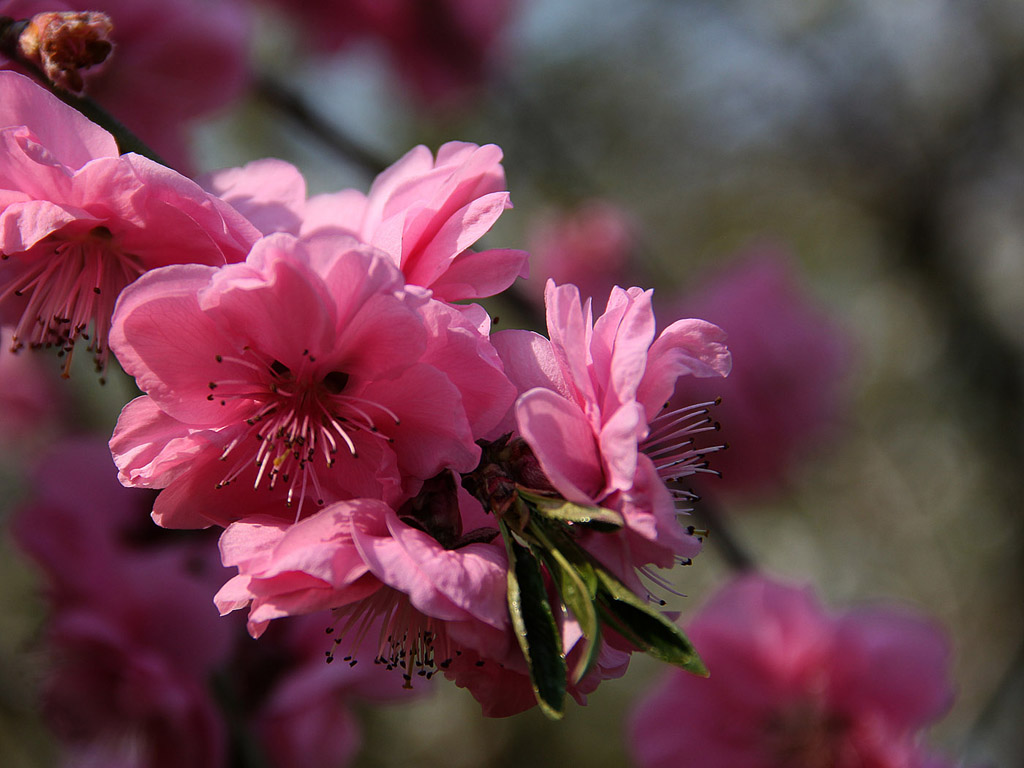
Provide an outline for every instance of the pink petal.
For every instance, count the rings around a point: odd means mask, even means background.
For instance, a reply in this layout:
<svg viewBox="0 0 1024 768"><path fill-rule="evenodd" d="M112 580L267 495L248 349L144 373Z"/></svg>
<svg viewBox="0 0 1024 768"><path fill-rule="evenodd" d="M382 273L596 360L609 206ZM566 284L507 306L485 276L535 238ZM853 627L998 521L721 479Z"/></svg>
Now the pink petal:
<svg viewBox="0 0 1024 768"><path fill-rule="evenodd" d="M353 537L371 571L382 581L409 595L410 602L426 615L449 621L459 621L472 617L502 630L508 625L506 599L506 562L499 548L488 544L472 544L456 550L446 550L432 537L399 521L393 510L388 510L385 517L387 528L382 530L379 519L368 520L361 514L354 520Z"/></svg>
<svg viewBox="0 0 1024 768"><path fill-rule="evenodd" d="M461 395L446 375L431 365L417 364L406 369L398 378L371 382L360 396L372 401L386 404L400 418L400 424L383 419L378 425L381 433L389 436L402 474L425 480L446 468L467 473L475 468L480 455L461 402Z"/></svg>
<svg viewBox="0 0 1024 768"><path fill-rule="evenodd" d="M651 346L646 371L636 397L646 407L649 420L655 416L672 395L677 377L684 375L692 375L700 377L727 376L731 369L731 356L724 343L726 335L719 327L702 320L689 319L677 321L664 330Z"/></svg>
<svg viewBox="0 0 1024 768"><path fill-rule="evenodd" d="M80 210L44 200L32 200L8 204L0 214L0 252L10 255L29 250L34 245L49 235L74 222L81 221L87 229L91 221L100 224L103 220L96 219Z"/></svg>
<svg viewBox="0 0 1024 768"><path fill-rule="evenodd" d="M364 241L369 239L364 230L368 201L366 195L354 189L346 189L335 193L317 195L310 198L305 203L303 220L299 234L304 239L317 232L349 233Z"/></svg>
<svg viewBox="0 0 1024 768"><path fill-rule="evenodd" d="M537 388L522 395L515 406L517 422L521 434L530 446L552 484L566 499L579 503L593 503L605 484L600 456L591 425L577 406L550 390Z"/></svg>
<svg viewBox="0 0 1024 768"><path fill-rule="evenodd" d="M637 441L646 434L647 424L643 409L637 402L628 402L606 418L598 437L599 449L606 475L606 492L629 489L633 485L637 469Z"/></svg>
<svg viewBox="0 0 1024 768"><path fill-rule="evenodd" d="M613 413L619 406L634 399L648 362L648 351L654 338L655 322L651 302L652 291L642 291L636 287L625 290L616 287L610 293L605 312L596 320L590 349L597 378L605 385L605 396L601 405L603 414Z"/></svg>
<svg viewBox="0 0 1024 768"><path fill-rule="evenodd" d="M574 394L570 384L564 377L562 368L549 340L536 332L521 330L507 330L497 332L491 336L491 342L501 358L507 375L520 393L536 387L552 390L571 400Z"/></svg>
<svg viewBox="0 0 1024 768"><path fill-rule="evenodd" d="M247 343L292 369L299 369L303 349L318 354L335 347L335 303L320 279L306 259L300 241L286 234L274 234L261 239L253 248L244 264L229 265L211 277L209 286L200 291L199 305L211 323L237 341L233 347L223 347L217 351L224 355ZM242 379L253 379L250 373Z"/></svg>
<svg viewBox="0 0 1024 768"><path fill-rule="evenodd" d="M119 153L115 140L109 133L23 75L3 70L0 74L0 128L15 125L30 125L41 144L47 147L62 164L74 169L80 168L92 159L105 156L116 157Z"/></svg>
<svg viewBox="0 0 1024 768"><path fill-rule="evenodd" d="M581 306L578 289L572 284L557 286L549 279L545 292L545 299L548 330L555 356L563 370L565 376L571 383L577 394L573 398L596 425L600 420L595 384L590 377L590 348L593 324L588 300L585 307Z"/></svg>
<svg viewBox="0 0 1024 768"><path fill-rule="evenodd" d="M461 394L463 406L473 434L477 436L486 434L507 415L516 396L516 390L504 374L497 353L488 341L489 315L479 306L456 307L433 300L423 311L424 318L431 331L428 340L428 348L422 359L445 373Z"/></svg>
<svg viewBox="0 0 1024 768"><path fill-rule="evenodd" d="M511 207L508 192L496 192L473 200L450 216L443 224L423 250L401 265L409 282L428 287L447 270L452 260L472 245L490 229L504 210Z"/></svg>
<svg viewBox="0 0 1024 768"><path fill-rule="evenodd" d="M302 225L306 196L306 183L300 172L292 164L273 158L267 158L251 162L242 167L225 169L210 174L201 181L204 188L229 203L259 229L264 235L276 232L287 232L297 236Z"/></svg>
<svg viewBox="0 0 1024 768"><path fill-rule="evenodd" d="M244 372L234 370L234 363L217 363L217 356L235 350L235 345L198 305L198 294L218 272L213 267L186 263L148 272L122 292L114 311L109 345L124 368L167 414L194 427L223 425L239 415L244 404L234 400L223 407L218 400L206 400L211 393L210 382L224 378L229 367L232 378L246 376Z"/></svg>
<svg viewBox="0 0 1024 768"><path fill-rule="evenodd" d="M191 469L197 456L221 443L210 431L193 429L169 416L149 396L141 396L128 403L121 412L110 441L110 449L119 471L118 478L125 486L163 488L183 473Z"/></svg>
<svg viewBox="0 0 1024 768"><path fill-rule="evenodd" d="M435 297L444 301L453 301L477 299L493 296L509 288L517 278L526 278L529 273L529 254L525 251L510 249L492 249L483 252L464 251L451 261L448 269L430 284Z"/></svg>

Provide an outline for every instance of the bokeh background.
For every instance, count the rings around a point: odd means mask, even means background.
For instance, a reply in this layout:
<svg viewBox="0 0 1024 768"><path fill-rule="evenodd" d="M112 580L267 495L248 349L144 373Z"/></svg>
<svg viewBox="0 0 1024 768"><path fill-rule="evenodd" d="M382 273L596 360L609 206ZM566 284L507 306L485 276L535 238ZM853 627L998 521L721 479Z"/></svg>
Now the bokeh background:
<svg viewBox="0 0 1024 768"><path fill-rule="evenodd" d="M753 492L729 493L729 477L707 487L718 523L766 571L815 588L835 608L879 601L905 604L942 622L952 638L957 702L929 739L936 749L973 765L1024 766L1024 142L1024 6L1016 0L576 0L511 2L506 22L487 46L486 76L452 100L415 92L380 41L360 38L332 53L311 53L309 37L279 6L253 8L250 86L243 96L190 130L196 170L207 170L274 155L300 166L313 193L368 185L376 171L414 146L456 139L501 145L513 204L486 241L494 245L531 248L537 226L596 199L615 207L630 223L622 281L654 287L665 325L684 296L699 306L701 287L753 253L775 253L789 268L802 297L840 342L842 363L828 382L827 424L780 462L777 480ZM357 707L364 737L355 768L398 766L628 765L623 723L631 704L665 669L639 656L624 679L604 683L586 707L572 707L563 723L548 723L538 711L503 720L484 720L471 696L442 681L408 704ZM47 611L32 567L5 536L0 544L0 765L47 766L54 758L52 741L38 713L38 687L49 662L39 640ZM63 387L63 429L108 435L132 387L116 375L101 389L87 370L62 383L53 369L53 387ZM707 548L692 566L669 575L686 598L671 598L683 621L732 571L713 522ZM3 446L3 521L27 489L26 465L56 435L40 423ZM537 275L515 299L488 303L500 327L536 327ZM799 379L815 381L813 356L793 349L779 363ZM331 129L333 146L296 110L296 97ZM773 334L773 313L763 316L763 334Z"/></svg>

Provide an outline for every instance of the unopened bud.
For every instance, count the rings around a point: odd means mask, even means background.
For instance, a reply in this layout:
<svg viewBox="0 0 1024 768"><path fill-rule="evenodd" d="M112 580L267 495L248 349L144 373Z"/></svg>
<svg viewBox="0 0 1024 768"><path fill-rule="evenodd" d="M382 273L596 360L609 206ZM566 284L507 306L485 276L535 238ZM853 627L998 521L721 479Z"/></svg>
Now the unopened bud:
<svg viewBox="0 0 1024 768"><path fill-rule="evenodd" d="M105 61L113 49L111 38L113 25L108 15L98 12L44 12L32 17L18 39L18 51L24 59L40 67L49 79L60 88L76 93L81 93L85 87L81 71L100 65Z"/></svg>

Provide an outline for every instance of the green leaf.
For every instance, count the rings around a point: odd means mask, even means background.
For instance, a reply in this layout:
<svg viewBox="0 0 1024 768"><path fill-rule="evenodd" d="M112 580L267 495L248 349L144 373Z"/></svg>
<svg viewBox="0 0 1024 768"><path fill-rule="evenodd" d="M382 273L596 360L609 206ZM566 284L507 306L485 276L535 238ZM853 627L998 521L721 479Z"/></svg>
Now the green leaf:
<svg viewBox="0 0 1024 768"><path fill-rule="evenodd" d="M540 708L549 718L560 719L564 714L567 668L560 635L549 602L540 563L530 548L517 542L504 523L500 522L510 566L507 575L507 600L514 631L529 669L532 686Z"/></svg>
<svg viewBox="0 0 1024 768"><path fill-rule="evenodd" d="M620 514L612 510L596 506L578 504L559 498L550 498L519 489L519 494L534 510L544 517L566 523L586 525L595 529L607 532L618 530L624 526L624 520Z"/></svg>
<svg viewBox="0 0 1024 768"><path fill-rule="evenodd" d="M531 531L541 544L541 554L548 569L553 577L563 603L572 613L579 625L583 636L584 648L572 671L571 682L578 683L590 669L596 660L600 646L600 625L595 604L598 582L593 566L587 560L575 566L545 534L542 526L531 526Z"/></svg>
<svg viewBox="0 0 1024 768"><path fill-rule="evenodd" d="M600 583L597 599L602 618L626 639L653 657L698 675L706 677L708 673L692 644L681 630L661 613L637 596L616 578L602 568L598 568L597 573Z"/></svg>

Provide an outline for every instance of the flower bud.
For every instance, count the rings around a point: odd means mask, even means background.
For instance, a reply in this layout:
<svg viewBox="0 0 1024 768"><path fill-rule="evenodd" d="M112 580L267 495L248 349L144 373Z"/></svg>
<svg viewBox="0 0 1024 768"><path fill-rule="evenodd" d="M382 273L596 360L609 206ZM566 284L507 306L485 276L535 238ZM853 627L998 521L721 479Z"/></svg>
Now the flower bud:
<svg viewBox="0 0 1024 768"><path fill-rule="evenodd" d="M51 81L60 88L79 94L84 90L84 82L80 71L100 65L105 61L113 49L113 44L110 39L114 26L107 15L98 12L43 12L32 17L18 39L18 51L24 59L40 67Z"/></svg>

